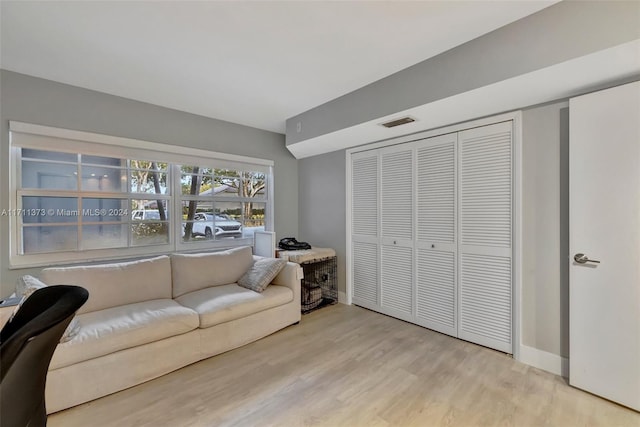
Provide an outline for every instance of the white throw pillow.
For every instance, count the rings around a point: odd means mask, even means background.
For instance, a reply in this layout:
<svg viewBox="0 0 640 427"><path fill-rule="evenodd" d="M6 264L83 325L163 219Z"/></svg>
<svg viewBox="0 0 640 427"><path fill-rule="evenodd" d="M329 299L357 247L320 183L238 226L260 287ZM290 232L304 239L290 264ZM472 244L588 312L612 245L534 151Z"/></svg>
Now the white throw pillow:
<svg viewBox="0 0 640 427"><path fill-rule="evenodd" d="M29 275L25 275L17 279L16 290L16 295L23 298L20 303L12 315L12 318L27 298L37 290L46 287L47 285L35 277ZM81 328L80 322L74 317L71 321L61 337L60 344L69 341L78 334Z"/></svg>
<svg viewBox="0 0 640 427"><path fill-rule="evenodd" d="M16 295L19 297L23 297L25 298L29 296L38 289L45 288L47 285L35 277L29 275L25 275L17 279L16 290Z"/></svg>
<svg viewBox="0 0 640 427"><path fill-rule="evenodd" d="M266 288L282 269L283 269L287 262L286 260L278 258L263 258L255 261L252 266L238 281L238 285L252 290L259 293L263 292Z"/></svg>

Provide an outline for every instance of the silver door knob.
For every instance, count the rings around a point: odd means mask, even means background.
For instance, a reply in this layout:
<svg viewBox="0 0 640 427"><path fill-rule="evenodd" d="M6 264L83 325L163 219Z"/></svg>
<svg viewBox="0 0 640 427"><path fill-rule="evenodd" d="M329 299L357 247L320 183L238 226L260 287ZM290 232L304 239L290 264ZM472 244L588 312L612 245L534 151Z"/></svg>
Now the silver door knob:
<svg viewBox="0 0 640 427"><path fill-rule="evenodd" d="M589 262L594 263L600 263L600 261L599 260L595 260L589 259L587 255L580 253L578 253L574 255L574 261L580 264L584 264Z"/></svg>

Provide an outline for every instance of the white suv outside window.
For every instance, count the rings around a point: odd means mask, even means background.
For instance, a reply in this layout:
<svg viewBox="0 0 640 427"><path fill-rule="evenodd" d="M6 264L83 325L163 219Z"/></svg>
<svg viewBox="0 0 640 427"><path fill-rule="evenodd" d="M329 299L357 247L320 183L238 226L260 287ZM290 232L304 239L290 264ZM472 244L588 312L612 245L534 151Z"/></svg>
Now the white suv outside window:
<svg viewBox="0 0 640 427"><path fill-rule="evenodd" d="M215 237L216 239L227 238L239 238L243 237L242 224L223 214L216 214L199 212L194 215L194 221L192 231L192 236L204 236L208 239Z"/></svg>
<svg viewBox="0 0 640 427"><path fill-rule="evenodd" d="M156 209L152 209L150 210L134 210L132 213L132 219L135 220L160 220L160 215L158 210Z"/></svg>

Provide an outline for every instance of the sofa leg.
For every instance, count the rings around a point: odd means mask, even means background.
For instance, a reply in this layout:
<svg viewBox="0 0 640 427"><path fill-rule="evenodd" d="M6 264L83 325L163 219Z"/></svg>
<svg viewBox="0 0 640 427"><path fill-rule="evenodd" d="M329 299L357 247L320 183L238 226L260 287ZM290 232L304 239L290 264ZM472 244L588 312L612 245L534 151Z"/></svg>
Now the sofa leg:
<svg viewBox="0 0 640 427"><path fill-rule="evenodd" d="M299 321L296 322L291 325L297 325L301 322Z"/></svg>

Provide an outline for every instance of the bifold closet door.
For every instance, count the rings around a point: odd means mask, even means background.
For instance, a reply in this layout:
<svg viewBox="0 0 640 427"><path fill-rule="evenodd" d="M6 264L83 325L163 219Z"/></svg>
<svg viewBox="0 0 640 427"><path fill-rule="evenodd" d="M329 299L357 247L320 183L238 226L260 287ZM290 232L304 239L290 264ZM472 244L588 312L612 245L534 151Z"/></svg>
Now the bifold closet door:
<svg viewBox="0 0 640 427"><path fill-rule="evenodd" d="M456 236L456 156L457 132L424 140L416 143L416 314L416 318L421 325L446 334L457 336Z"/></svg>
<svg viewBox="0 0 640 427"><path fill-rule="evenodd" d="M413 150L410 144L385 148L380 151L380 220L381 224L380 269L380 305L385 313L409 320L413 314L413 237L414 233L413 228Z"/></svg>
<svg viewBox="0 0 640 427"><path fill-rule="evenodd" d="M459 321L458 330L460 338L512 354L512 206L513 200L512 121L462 131L459 135L459 228L460 232L459 247Z"/></svg>
<svg viewBox="0 0 640 427"><path fill-rule="evenodd" d="M379 188L379 158L377 152L370 152L356 153L352 155L352 182L351 189L352 197L351 210L352 246L351 250L352 266L353 303L373 309L379 306L379 282L378 278L379 254L378 236L379 224L378 216Z"/></svg>

